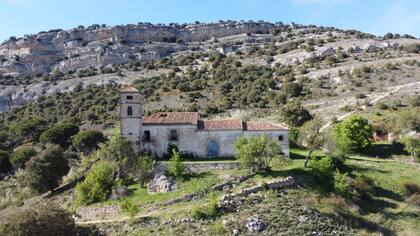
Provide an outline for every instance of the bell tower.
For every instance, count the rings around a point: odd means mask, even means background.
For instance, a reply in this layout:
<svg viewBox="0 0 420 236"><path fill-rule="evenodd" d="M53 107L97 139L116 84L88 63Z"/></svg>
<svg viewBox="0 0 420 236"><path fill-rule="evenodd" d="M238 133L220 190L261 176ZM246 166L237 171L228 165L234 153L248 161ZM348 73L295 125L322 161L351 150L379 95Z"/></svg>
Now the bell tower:
<svg viewBox="0 0 420 236"><path fill-rule="evenodd" d="M143 114L142 105L142 98L139 91L133 87L129 86L131 87L126 87L120 90L120 124L121 134L125 139L131 141L134 152L137 153L140 151L141 142L142 118Z"/></svg>

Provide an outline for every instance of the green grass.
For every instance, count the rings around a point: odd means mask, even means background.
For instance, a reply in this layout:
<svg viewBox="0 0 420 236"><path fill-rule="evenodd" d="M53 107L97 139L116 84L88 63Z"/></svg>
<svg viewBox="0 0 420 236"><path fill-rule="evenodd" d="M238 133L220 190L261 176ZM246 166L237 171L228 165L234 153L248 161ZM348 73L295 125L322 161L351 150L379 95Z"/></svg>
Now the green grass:
<svg viewBox="0 0 420 236"><path fill-rule="evenodd" d="M165 193L161 193L149 194L146 188L141 188L138 183L127 186L133 193L127 198L140 207L140 210L148 210L142 207L152 206L151 205L164 202L168 200L183 196L183 195L207 190L210 190L212 186L213 186L224 181L223 178L230 175L235 174L239 171L237 170L210 170L212 171L200 172L188 177L185 179L177 180L177 185L178 187L176 191ZM109 204L115 204L115 201L108 201Z"/></svg>

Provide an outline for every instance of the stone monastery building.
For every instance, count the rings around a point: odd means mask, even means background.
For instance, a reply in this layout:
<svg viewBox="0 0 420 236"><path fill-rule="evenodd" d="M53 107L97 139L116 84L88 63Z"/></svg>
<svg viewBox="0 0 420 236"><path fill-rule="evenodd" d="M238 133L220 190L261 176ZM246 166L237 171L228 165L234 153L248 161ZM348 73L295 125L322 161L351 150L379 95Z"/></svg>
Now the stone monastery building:
<svg viewBox="0 0 420 236"><path fill-rule="evenodd" d="M281 147L283 155L289 156L288 133L288 129L278 124L264 122L244 122L240 120L228 119L230 120L207 120L201 119L198 112L160 112L150 116L143 116L142 109L142 97L138 90L132 87L126 87L120 91L120 123L122 136L131 142L136 152L145 151L160 157L166 153L169 145L176 145L180 152L190 153L200 157L220 157L235 156L234 143L241 137L259 136L263 134L267 135L270 139L278 141Z"/></svg>

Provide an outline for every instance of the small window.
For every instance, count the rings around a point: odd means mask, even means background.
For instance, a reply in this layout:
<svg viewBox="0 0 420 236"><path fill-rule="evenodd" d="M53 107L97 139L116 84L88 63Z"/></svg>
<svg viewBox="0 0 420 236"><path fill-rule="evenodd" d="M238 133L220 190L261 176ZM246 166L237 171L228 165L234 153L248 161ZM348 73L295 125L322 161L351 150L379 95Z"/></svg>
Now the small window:
<svg viewBox="0 0 420 236"><path fill-rule="evenodd" d="M177 130L170 130L170 135L169 140L172 141L177 141L178 139L178 137Z"/></svg>
<svg viewBox="0 0 420 236"><path fill-rule="evenodd" d="M133 110L131 106L128 106L127 109L127 114L128 116L132 116L133 114Z"/></svg>
<svg viewBox="0 0 420 236"><path fill-rule="evenodd" d="M151 141L150 132L149 130L145 130L144 132L143 141L146 142L150 142Z"/></svg>
<svg viewBox="0 0 420 236"><path fill-rule="evenodd" d="M133 96L130 95L125 98L128 100L133 100Z"/></svg>
<svg viewBox="0 0 420 236"><path fill-rule="evenodd" d="M132 135L131 131L130 133L129 131L129 135Z"/></svg>
<svg viewBox="0 0 420 236"><path fill-rule="evenodd" d="M284 141L284 139L283 135L279 135L278 138L279 141Z"/></svg>

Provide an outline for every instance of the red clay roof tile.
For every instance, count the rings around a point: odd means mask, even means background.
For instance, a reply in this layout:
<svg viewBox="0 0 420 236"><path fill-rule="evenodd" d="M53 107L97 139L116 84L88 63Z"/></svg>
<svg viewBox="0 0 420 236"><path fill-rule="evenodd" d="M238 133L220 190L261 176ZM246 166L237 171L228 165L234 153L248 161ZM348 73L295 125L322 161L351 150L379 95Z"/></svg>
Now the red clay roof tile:
<svg viewBox="0 0 420 236"><path fill-rule="evenodd" d="M243 130L252 131L261 131L284 130L288 130L288 128L279 124L277 124L266 122L246 122L245 125L245 129Z"/></svg>
<svg viewBox="0 0 420 236"><path fill-rule="evenodd" d="M143 123L147 125L148 124L188 124L197 125L199 117L199 116L198 112L158 112L158 113L148 116L143 117Z"/></svg>
<svg viewBox="0 0 420 236"><path fill-rule="evenodd" d="M204 120L202 121L203 123L202 129L207 130L243 130L242 120L236 120L230 119L232 120Z"/></svg>

